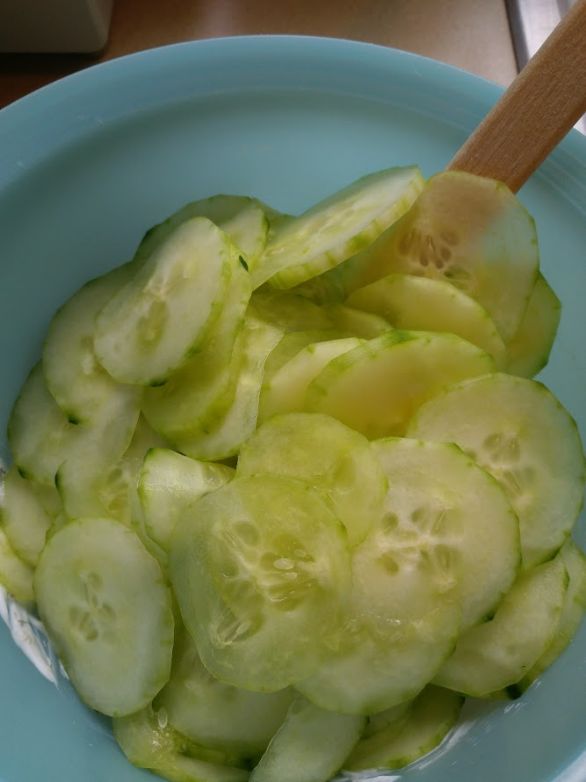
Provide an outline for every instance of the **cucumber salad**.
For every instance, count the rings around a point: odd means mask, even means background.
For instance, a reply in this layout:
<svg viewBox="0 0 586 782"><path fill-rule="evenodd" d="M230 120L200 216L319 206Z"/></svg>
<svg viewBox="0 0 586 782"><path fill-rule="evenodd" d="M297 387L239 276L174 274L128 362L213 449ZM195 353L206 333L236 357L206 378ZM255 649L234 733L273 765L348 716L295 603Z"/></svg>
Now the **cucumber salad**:
<svg viewBox="0 0 586 782"><path fill-rule="evenodd" d="M112 718L114 736L129 761L174 782L329 782L340 770L399 769L434 749L455 725L465 698L519 698L569 645L586 610L586 558L571 536L583 502L585 462L577 424L552 393L532 377L546 365L560 319L560 303L540 271L535 223L516 197L501 183L453 171L424 180L416 166L371 173L296 217L283 214L252 197L221 195L191 203L148 231L131 261L86 284L58 310L48 328L41 359L22 386L7 427L13 462L4 477L0 538L0 585L37 613L73 685L86 705Z"/></svg>

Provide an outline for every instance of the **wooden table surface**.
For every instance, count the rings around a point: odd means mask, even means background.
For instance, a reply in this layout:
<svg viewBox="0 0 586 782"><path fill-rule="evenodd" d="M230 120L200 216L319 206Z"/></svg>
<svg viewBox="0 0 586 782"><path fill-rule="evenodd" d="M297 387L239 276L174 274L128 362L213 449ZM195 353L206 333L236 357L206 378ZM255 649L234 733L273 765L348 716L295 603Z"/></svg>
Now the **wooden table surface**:
<svg viewBox="0 0 586 782"><path fill-rule="evenodd" d="M505 85L516 75L516 69L504 0L278 0L274 3L267 0L115 0L109 43L103 51L95 55L23 55L0 54L0 107L54 80L98 62L141 50L176 42L220 36L269 33L331 36L366 41L411 51L453 64Z"/></svg>

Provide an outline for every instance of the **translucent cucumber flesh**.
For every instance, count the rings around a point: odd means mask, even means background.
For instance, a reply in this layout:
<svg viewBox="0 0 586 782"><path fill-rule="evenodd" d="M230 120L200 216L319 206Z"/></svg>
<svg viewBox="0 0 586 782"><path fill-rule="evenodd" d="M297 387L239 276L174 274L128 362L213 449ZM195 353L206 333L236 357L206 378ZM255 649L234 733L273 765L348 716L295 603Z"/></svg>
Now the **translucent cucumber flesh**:
<svg viewBox="0 0 586 782"><path fill-rule="evenodd" d="M570 539L561 550L558 556L565 566L569 576L569 583L554 639L544 653L520 682L513 686L516 694L520 694L525 690L552 665L572 641L586 612L586 556Z"/></svg>
<svg viewBox="0 0 586 782"><path fill-rule="evenodd" d="M334 329L334 325L326 311L312 302L292 292L277 291L267 287L254 291L251 300L251 306L252 314L285 332Z"/></svg>
<svg viewBox="0 0 586 782"><path fill-rule="evenodd" d="M242 330L242 356L237 375L234 396L231 404L221 419L213 424L202 426L201 430L174 437L173 442L179 451L194 458L206 460L221 460L237 454L241 446L256 429L265 362L282 337L282 332L276 328L252 317L248 317Z"/></svg>
<svg viewBox="0 0 586 782"><path fill-rule="evenodd" d="M386 319L375 314L339 304L332 304L325 308L335 327L345 333L363 339L372 339L381 335L391 330L392 326Z"/></svg>
<svg viewBox="0 0 586 782"><path fill-rule="evenodd" d="M273 287L290 288L339 264L365 247L407 211L421 190L423 181L418 169L413 166L386 170L366 176L313 207L301 216L286 222L272 236L253 276L255 288L269 278Z"/></svg>
<svg viewBox="0 0 586 782"><path fill-rule="evenodd" d="M270 474L302 479L328 495L339 518L345 526L350 547L359 544L382 515L387 480L367 440L334 419L317 414L297 413L275 417L260 427L241 449L237 469L238 475Z"/></svg>
<svg viewBox="0 0 586 782"><path fill-rule="evenodd" d="M356 338L349 338L330 340L311 344L301 350L275 373L270 380L263 385L259 413L259 420L263 421L275 415L303 410L308 386L330 361L360 345L363 341Z"/></svg>
<svg viewBox="0 0 586 782"><path fill-rule="evenodd" d="M245 254L247 265L251 268L263 251L267 241L269 222L266 208L255 199L243 196L225 195L221 194L187 204L161 223L149 229L138 248L134 261L138 263L144 261L179 225L195 217L204 217L212 221L228 235L237 248Z"/></svg>
<svg viewBox="0 0 586 782"><path fill-rule="evenodd" d="M231 282L218 319L199 352L191 358L160 387L146 389L142 405L143 413L154 429L171 438L211 427L220 420L233 401L238 373L243 357L241 343L245 313L250 297L251 289L249 276L238 262L232 270Z"/></svg>
<svg viewBox="0 0 586 782"><path fill-rule="evenodd" d="M568 573L561 559L557 559L538 566L522 575L504 599L491 620L469 630L461 636L453 654L433 680L437 684L471 696L482 697L502 689L520 680L526 672L530 670L552 642L558 625L568 585Z"/></svg>
<svg viewBox="0 0 586 782"><path fill-rule="evenodd" d="M171 597L158 564L146 551L134 533L118 522L107 519L85 519L67 525L50 539L42 555L33 580L39 613L58 654L79 694L88 705L107 715L118 716L129 714L148 704L169 678L174 627Z"/></svg>
<svg viewBox="0 0 586 782"><path fill-rule="evenodd" d="M560 548L573 526L583 503L585 468L582 446L576 424L559 402L546 388L537 382L501 374L495 374L459 384L426 403L418 412L408 428L408 435L429 440L455 442L485 469L493 475L505 490L519 519L524 568L528 568L547 559Z"/></svg>
<svg viewBox="0 0 586 782"><path fill-rule="evenodd" d="M453 335L392 331L356 348L331 361L309 386L305 404L307 410L331 415L371 439L404 434L408 422L418 407L445 387L461 379L485 374L494 370L493 360L486 353Z"/></svg>
<svg viewBox="0 0 586 782"><path fill-rule="evenodd" d="M457 721L464 699L455 693L431 685L424 690L408 708L406 714L400 719L370 736L359 741L344 765L350 770L377 769L399 769L413 762L438 746Z"/></svg>
<svg viewBox="0 0 586 782"><path fill-rule="evenodd" d="M18 557L11 545L4 529L0 525L0 586L5 588L17 601L25 604L34 602L33 579L34 570Z"/></svg>
<svg viewBox="0 0 586 782"><path fill-rule="evenodd" d="M8 437L17 467L24 475L53 488L56 473L65 460L72 458L85 459L89 452L97 461L101 456L111 462L120 458L130 443L138 419L139 409L134 398L122 396L115 398L115 404L102 411L98 420L86 425L74 425L67 420L46 388L41 368L38 364L30 373L12 410L8 426ZM35 420L35 426L30 425L31 420Z"/></svg>
<svg viewBox="0 0 586 782"><path fill-rule="evenodd" d="M44 507L35 484L31 481L22 478L16 468L12 467L4 477L4 497L2 511L2 521L5 531L16 554L32 567L36 566L41 552L45 544L45 540L53 520Z"/></svg>
<svg viewBox="0 0 586 782"><path fill-rule="evenodd" d="M543 276L539 275L532 292L525 313L515 334L507 346L507 372L512 374L530 378L537 374L547 363L556 336L561 314L561 303Z"/></svg>
<svg viewBox="0 0 586 782"><path fill-rule="evenodd" d="M158 708L164 709L170 723L184 735L204 746L217 748L251 756L263 753L273 735L280 726L295 695L293 690L288 689L272 693L258 693L240 689L223 683L211 676L202 664L192 641L186 636L177 640L171 679L156 699Z"/></svg>
<svg viewBox="0 0 586 782"><path fill-rule="evenodd" d="M138 490L148 533L163 549L168 550L172 533L177 522L201 496L220 487L232 479L235 471L225 465L202 463L184 456L172 450L156 448L149 451L144 461L138 481Z"/></svg>
<svg viewBox="0 0 586 782"><path fill-rule="evenodd" d="M219 315L234 265L238 262L238 252L224 233L205 218L194 218L181 224L140 266L135 276L112 297L97 318L94 345L99 361L114 378L123 383L154 385L164 382L189 356L198 346Z"/></svg>
<svg viewBox="0 0 586 782"><path fill-rule="evenodd" d="M116 383L100 365L95 354L93 342L96 316L118 290L131 279L134 267L129 263L101 277L86 284L58 310L49 327L43 350L43 371L48 389L63 412L68 418L79 423L90 423L102 413L103 406L116 404L113 398L122 395L136 398L137 407L139 389Z"/></svg>
<svg viewBox="0 0 586 782"><path fill-rule="evenodd" d="M248 689L270 692L282 689L314 670L324 655L332 632L337 632L340 610L349 590L349 560L343 528L320 495L303 482L274 476L238 478L199 500L174 531L171 544L170 573L185 625L194 639L204 664L219 680Z"/></svg>
<svg viewBox="0 0 586 782"><path fill-rule="evenodd" d="M220 762L214 762L212 752L204 751L205 756L210 754L213 758L199 757L201 753L184 737L167 724L162 711L156 711L150 706L130 716L115 718L113 722L114 737L130 762L137 766L149 769L161 775L170 782L246 782L249 775L244 769L224 765Z"/></svg>
<svg viewBox="0 0 586 782"><path fill-rule="evenodd" d="M392 439L373 442L373 450L383 468L388 480L383 527L388 533L387 567L393 564L393 545L401 550L404 556L428 557L436 568L457 575L459 599L462 609L462 630L477 624L493 611L515 581L521 560L518 520L504 492L493 478L454 445L405 439Z"/></svg>
<svg viewBox="0 0 586 782"><path fill-rule="evenodd" d="M433 279L402 274L391 274L363 288L356 290L347 300L348 305L383 317L395 327L401 329L445 332L454 334L474 344L491 355L499 368L505 363L505 345L487 311L472 298L448 282Z"/></svg>
<svg viewBox="0 0 586 782"><path fill-rule="evenodd" d="M518 329L538 274L539 257L534 220L503 183L461 172L445 172L431 178L410 210L372 245L340 268L336 285L348 293L392 273L400 273L445 280L469 295L486 309L504 341L510 340Z"/></svg>
<svg viewBox="0 0 586 782"><path fill-rule="evenodd" d="M250 782L328 782L335 775L358 740L365 723L363 718L337 714L323 710L308 702L299 695L291 706L284 722L272 740L267 750L254 770L250 778Z"/></svg>

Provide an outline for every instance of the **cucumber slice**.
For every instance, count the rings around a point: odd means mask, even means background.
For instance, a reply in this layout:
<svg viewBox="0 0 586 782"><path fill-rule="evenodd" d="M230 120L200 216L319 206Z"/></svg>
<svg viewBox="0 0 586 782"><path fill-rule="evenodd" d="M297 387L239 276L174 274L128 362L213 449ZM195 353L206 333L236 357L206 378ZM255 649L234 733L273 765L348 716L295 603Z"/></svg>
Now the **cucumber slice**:
<svg viewBox="0 0 586 782"><path fill-rule="evenodd" d="M250 782L328 782L341 767L344 761L360 737L365 722L365 718L338 714L319 708L298 695L291 705L285 720L273 738L267 750L250 776Z"/></svg>
<svg viewBox="0 0 586 782"><path fill-rule="evenodd" d="M358 740L366 719L356 716L351 716L332 713L319 708L298 696L291 706L284 722L272 740L268 748L250 777L250 782L327 782L335 775Z"/></svg>
<svg viewBox="0 0 586 782"><path fill-rule="evenodd" d="M311 701L324 708L350 714L372 714L414 698L436 673L455 646L461 623L460 595L467 597L461 585L462 564L460 558L467 545L476 545L473 532L464 528L466 491L460 484L465 468L456 461L455 475L451 457L427 450L425 445L399 440L374 444L390 477L384 515L371 530L363 543L354 550L352 564L353 595L348 603L344 634L337 650L333 650L320 670L295 686ZM466 578L470 606L482 603L481 588L474 589L468 572ZM490 499L499 498L498 488L493 492L481 476L471 476L472 485L479 485ZM444 508L458 506L463 493L459 512L443 513ZM498 588L492 589L491 602L496 598ZM433 480L431 492L426 490ZM474 559L471 553L467 565Z"/></svg>
<svg viewBox="0 0 586 782"><path fill-rule="evenodd" d="M307 346L301 350L275 373L270 380L263 385L260 402L259 415L260 421L265 420L275 415L303 410L307 389L309 385L331 360L363 344L362 340L352 337L342 339L336 339L314 343Z"/></svg>
<svg viewBox="0 0 586 782"><path fill-rule="evenodd" d="M330 304L325 309L334 326L342 332L363 339L371 339L379 336L393 329L388 321L377 315L347 306L339 304Z"/></svg>
<svg viewBox="0 0 586 782"><path fill-rule="evenodd" d="M169 679L174 627L171 595L156 561L150 556L132 531L114 520L93 518L72 522L56 533L46 545L35 574L34 585L39 613L50 637L78 693L89 706L111 717L129 714L147 705Z"/></svg>
<svg viewBox="0 0 586 782"><path fill-rule="evenodd" d="M56 481L66 514L71 520L87 516L107 516L130 526L138 476L145 454L151 448L169 444L153 431L140 417L132 439L127 449L119 460L111 460L108 453L89 449L84 455L84 459L72 458L65 461L57 472Z"/></svg>
<svg viewBox="0 0 586 782"><path fill-rule="evenodd" d="M304 331L286 332L282 337L276 346L271 352L265 363L263 379L263 388L267 385L275 373L286 363L296 355L304 348L313 343L333 339L343 338L346 334L330 329L328 330L310 330Z"/></svg>
<svg viewBox="0 0 586 782"><path fill-rule="evenodd" d="M315 669L326 652L326 645L338 631L341 608L349 591L349 559L343 527L320 495L302 481L273 476L238 478L199 500L175 529L171 542L170 573L185 625L194 639L204 665L217 679L247 689L268 692L283 689Z"/></svg>
<svg viewBox="0 0 586 782"><path fill-rule="evenodd" d="M567 571L561 559L557 558L552 561L535 567L521 576L498 608L493 619L469 630L461 636L454 652L435 677L434 682L439 685L474 697L483 697L517 682L529 671L550 645L556 633L569 581Z"/></svg>
<svg viewBox="0 0 586 782"><path fill-rule="evenodd" d="M368 716L366 725L361 738L367 738L392 726L396 729L403 724L408 716L414 701L406 701L380 712Z"/></svg>
<svg viewBox="0 0 586 782"><path fill-rule="evenodd" d="M558 298L543 276L539 276L529 299L526 311L515 334L507 346L507 371L512 374L531 378L548 364L549 356L554 343L561 315L561 304Z"/></svg>
<svg viewBox="0 0 586 782"><path fill-rule="evenodd" d="M455 442L498 480L506 492L519 519L524 568L529 568L549 558L559 549L570 532L582 506L585 474L585 464L581 441L575 422L554 396L540 383L503 374L496 374L458 384L425 404L418 412L408 428L408 435L434 441L442 440Z"/></svg>
<svg viewBox="0 0 586 782"><path fill-rule="evenodd" d="M388 479L384 524L391 532L390 540L403 550L403 556L411 556L428 557L439 567L447 567L457 571L457 592L462 611L462 631L476 624L491 614L512 586L518 573L521 559L518 521L504 492L497 482L454 445L405 439L375 441L372 447ZM388 566L392 566L392 550L386 553Z"/></svg>
<svg viewBox="0 0 586 782"><path fill-rule="evenodd" d="M418 167L390 168L363 177L332 196L320 202L299 217L286 222L274 232L253 276L254 288L269 279L272 286L279 288L290 288L339 264L369 244L407 211L423 187L424 182Z"/></svg>
<svg viewBox="0 0 586 782"><path fill-rule="evenodd" d="M560 551L557 557L561 559L568 573L569 582L558 626L553 641L546 650L520 682L508 688L509 693L516 697L520 695L538 678L547 670L570 644L586 613L586 556L570 539Z"/></svg>
<svg viewBox="0 0 586 782"><path fill-rule="evenodd" d="M261 426L243 446L240 452L237 470L238 476L268 474L301 479L327 495L339 519L345 526L350 546L355 546L365 538L372 525L379 520L383 512L383 502L387 488L387 480L380 465L367 440L331 417L316 414L298 413L278 416Z"/></svg>
<svg viewBox="0 0 586 782"><path fill-rule="evenodd" d="M12 596L17 601L25 604L34 602L33 579L34 570L18 557L11 545L4 529L0 525L0 587L4 587Z"/></svg>
<svg viewBox="0 0 586 782"><path fill-rule="evenodd" d="M408 213L374 244L340 270L338 285L350 292L394 272L446 280L479 302L488 312L504 341L510 340L518 329L538 274L539 259L535 222L520 202L503 183L463 172L450 171L432 177Z"/></svg>
<svg viewBox="0 0 586 782"><path fill-rule="evenodd" d="M129 761L136 766L149 769L159 774L170 782L247 782L250 773L243 769L222 764L222 754L199 748L168 725L163 710L157 711L149 706L134 714L113 719L114 737Z"/></svg>
<svg viewBox="0 0 586 782"><path fill-rule="evenodd" d="M135 400L124 396L116 397L117 406L108 405L98 421L90 425L75 425L69 422L47 390L40 364L36 365L27 378L14 405L8 425L8 437L15 463L22 475L54 488L55 475L61 464L67 459L75 458L81 460L103 454L111 461L116 461L128 447L137 422L139 411Z"/></svg>
<svg viewBox="0 0 586 782"><path fill-rule="evenodd" d="M495 366L489 355L460 338L452 335L417 332L391 331L358 347L331 361L309 386L306 395L306 410L331 415L372 439L403 434L408 421L418 407L445 387L458 380L491 372Z"/></svg>
<svg viewBox="0 0 586 782"><path fill-rule="evenodd" d="M233 243L245 256L245 262L249 270L255 264L265 248L269 227L269 213L278 214L255 199L250 197L220 194L212 197L189 203L184 206L164 221L148 230L138 248L134 260L142 263L162 244L179 225L196 217L203 217L209 219L228 235Z"/></svg>
<svg viewBox="0 0 586 782"><path fill-rule="evenodd" d="M62 411L72 423L91 423L104 416L104 406L109 404L115 408L118 404L116 396L134 398L138 408L140 389L130 386L123 386L115 382L99 364L95 355L93 344L96 316L107 303L131 278L133 267L127 264L102 277L89 282L61 307L51 321L43 349L43 370L48 389Z"/></svg>
<svg viewBox="0 0 586 782"><path fill-rule="evenodd" d="M155 448L149 451L144 461L138 480L138 492L143 511L146 530L149 536L166 551L169 547L171 535L179 518L185 515L196 500L207 493L215 490L231 480L234 475L234 470L224 465L204 463L189 458L168 449Z"/></svg>
<svg viewBox="0 0 586 782"><path fill-rule="evenodd" d="M401 329L435 331L452 333L465 339L492 355L497 367L503 367L505 359L505 345L487 311L467 294L445 281L402 274L391 274L352 293L347 301L349 306L382 316L395 327Z"/></svg>
<svg viewBox="0 0 586 782"><path fill-rule="evenodd" d="M160 385L199 347L220 313L233 268L238 261L238 251L223 232L207 219L196 217L179 225L139 268L134 277L113 296L97 317L94 345L100 363L118 382L144 385Z"/></svg>
<svg viewBox="0 0 586 782"><path fill-rule="evenodd" d="M292 292L277 291L267 287L254 291L251 300L251 311L254 316L269 323L285 332L312 330L325 330L334 328L333 324L325 310L307 299Z"/></svg>
<svg viewBox="0 0 586 782"><path fill-rule="evenodd" d="M204 667L193 643L185 633L176 642L171 679L157 698L157 706L165 710L170 723L188 738L206 746L250 756L264 752L270 740L285 718L288 709L295 695L291 688L273 693L255 693L224 684L213 678Z"/></svg>
<svg viewBox="0 0 586 782"><path fill-rule="evenodd" d="M238 263L233 269L230 283L219 318L203 345L201 351L186 362L162 387L146 389L143 401L143 413L153 428L169 437L209 428L220 420L233 401L238 372L243 359L242 340L241 336L245 313L251 294L250 277Z"/></svg>
<svg viewBox="0 0 586 782"><path fill-rule="evenodd" d="M53 520L46 510L40 498L35 484L21 477L17 469L13 465L4 478L4 495L2 511L2 521L4 529L12 547L18 556L30 566L35 567L45 543L46 537Z"/></svg>
<svg viewBox="0 0 586 782"><path fill-rule="evenodd" d="M266 323L248 316L243 329L241 346L242 357L236 382L236 388L233 401L222 419L213 425L207 425L198 432L173 437L173 441L179 451L193 458L208 460L220 460L237 454L241 446L256 429L265 362L282 337L282 332Z"/></svg>
<svg viewBox="0 0 586 782"><path fill-rule="evenodd" d="M453 692L430 685L413 701L405 718L398 723L392 724L371 736L358 742L344 765L350 770L376 769L398 769L408 765L437 747L456 723L464 701L462 697Z"/></svg>

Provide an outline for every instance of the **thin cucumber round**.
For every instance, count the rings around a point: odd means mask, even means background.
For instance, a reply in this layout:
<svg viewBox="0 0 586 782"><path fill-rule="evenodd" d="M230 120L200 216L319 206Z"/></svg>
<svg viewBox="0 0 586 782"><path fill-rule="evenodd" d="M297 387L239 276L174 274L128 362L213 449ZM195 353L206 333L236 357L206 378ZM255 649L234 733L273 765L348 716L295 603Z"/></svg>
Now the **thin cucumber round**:
<svg viewBox="0 0 586 782"><path fill-rule="evenodd" d="M418 407L445 387L459 380L493 371L494 365L489 355L462 339L453 335L421 332L404 332L396 330L367 342L331 361L308 387L305 404L306 410L331 415L371 439L404 434L407 423Z"/></svg>
<svg viewBox="0 0 586 782"><path fill-rule="evenodd" d="M480 303L489 314L505 342L511 339L518 329L538 274L539 257L535 222L518 199L503 183L463 172L449 171L434 176L426 184L420 196L409 211L371 246L340 268L338 286L350 292L392 273L401 273L448 281Z"/></svg>
<svg viewBox="0 0 586 782"><path fill-rule="evenodd" d="M192 357L160 387L146 389L142 405L143 413L153 428L170 438L174 436L209 428L220 420L233 401L239 368L243 360L242 329L251 292L250 277L238 262L233 268L230 282L218 320L202 345L200 351Z"/></svg>
<svg viewBox="0 0 586 782"><path fill-rule="evenodd" d="M340 613L349 591L349 560L344 529L320 494L303 482L287 478L266 476L237 478L216 491L201 498L178 524L172 536L170 562L170 574L185 625L195 641L204 665L218 679L245 689L269 692L281 689L311 673L325 656L327 644L339 630Z"/></svg>
<svg viewBox="0 0 586 782"><path fill-rule="evenodd" d="M508 689L513 690L515 695L521 694L552 665L572 641L586 613L586 556L576 545L573 541L569 540L560 551L558 556L565 566L569 577L569 582L562 609L558 626L553 640L544 653L520 681Z"/></svg>
<svg viewBox="0 0 586 782"><path fill-rule="evenodd" d="M541 273L535 284L519 327L507 346L507 360L506 369L508 373L530 378L534 376L546 366L554 343L561 316L561 304L558 298Z"/></svg>
<svg viewBox="0 0 586 782"><path fill-rule="evenodd" d="M26 604L34 602L33 579L34 572L32 567L28 565L18 557L11 545L4 529L0 525L0 586L5 588L17 601Z"/></svg>
<svg viewBox="0 0 586 782"><path fill-rule="evenodd" d="M345 763L345 768L355 771L367 769L387 769L391 770L403 768L431 751L440 744L457 721L465 698L453 692L430 685L413 701L404 717L368 737L360 740Z"/></svg>
<svg viewBox="0 0 586 782"><path fill-rule="evenodd" d="M176 641L171 679L156 699L157 707L164 710L171 725L192 740L207 747L216 748L245 756L256 756L264 752L273 735L280 726L295 695L291 688L272 693L255 693L225 684L212 677L202 664L194 644L184 632Z"/></svg>
<svg viewBox="0 0 586 782"><path fill-rule="evenodd" d="M17 469L13 465L4 478L4 494L2 510L2 523L11 545L15 552L30 566L35 567L37 563L53 520L45 508L40 498L36 484L31 481L22 478Z"/></svg>
<svg viewBox="0 0 586 782"><path fill-rule="evenodd" d="M68 458L58 470L55 481L62 499L65 512L69 519L74 519L89 516L104 516L115 519L130 526L132 520L136 485L139 471L146 452L152 447L162 447L168 444L165 440L155 433L141 416L138 421L130 443L123 455L117 460L111 458L107 451L98 448L88 449L84 454L84 459Z"/></svg>
<svg viewBox="0 0 586 782"><path fill-rule="evenodd" d="M286 363L299 353L299 351L313 343L330 340L344 338L347 334L331 329L326 330L312 330L288 332L284 333L280 340L269 355L265 364L263 378L263 387L267 386L275 373Z"/></svg>
<svg viewBox="0 0 586 782"><path fill-rule="evenodd" d="M282 337L282 332L269 324L255 318L248 316L242 331L240 348L242 353L236 379L235 392L232 402L221 419L216 422L207 422L200 430L174 436L172 441L179 451L193 458L207 460L221 460L237 454L241 446L256 429L265 362Z"/></svg>
<svg viewBox="0 0 586 782"><path fill-rule="evenodd" d="M43 349L43 370L48 389L60 408L70 421L81 423L91 423L104 414L104 406L117 406L117 396L134 397L138 408L140 388L120 384L113 380L98 362L94 350L95 321L98 314L118 290L131 279L135 267L126 264L99 278L89 282L78 291L58 310L50 324Z"/></svg>
<svg viewBox="0 0 586 782"><path fill-rule="evenodd" d="M250 782L328 782L342 766L346 758L358 740L365 723L365 718L338 714L321 709L298 695L296 700L292 703L285 720L273 738L266 751L250 777Z"/></svg>
<svg viewBox="0 0 586 782"><path fill-rule="evenodd" d="M471 297L446 281L403 274L392 274L355 291L347 300L348 306L381 316L396 328L408 330L435 331L452 333L465 339L490 354L493 358L497 367L503 368L505 360L505 345L487 311Z"/></svg>
<svg viewBox="0 0 586 782"><path fill-rule="evenodd" d="M150 705L130 716L114 718L113 723L114 737L130 762L139 767L148 769L160 775L170 782L248 782L249 772L237 766L229 765L231 759L223 753L196 746L178 732L169 724L164 710L155 710Z"/></svg>
<svg viewBox="0 0 586 782"><path fill-rule="evenodd" d="M521 562L518 520L503 490L494 479L454 445L405 439L374 441L372 447L389 481L385 504L384 528L388 530L389 542L402 550L404 556L428 557L437 569L446 568L456 574L458 598L462 608L462 630L477 624L493 612L515 581ZM386 554L388 567L394 560L391 546Z"/></svg>
<svg viewBox="0 0 586 782"><path fill-rule="evenodd" d="M372 714L413 698L430 681L454 648L461 625L461 553L475 537L464 530L466 490L460 485L467 466L459 463L458 456L445 455L434 452L426 459L426 445L398 440L381 444L383 465L388 472L389 484L385 512L352 555L352 593L347 605L344 634L338 647L317 672L295 686L308 698L321 707L348 714ZM467 580L469 617L483 605L495 600L517 558L505 569L502 580L494 585L489 600ZM434 491L426 493L431 470L439 473L435 478ZM475 482L492 498L480 475ZM501 512L510 525L505 501Z"/></svg>
<svg viewBox="0 0 586 782"><path fill-rule="evenodd" d="M275 415L303 410L308 386L330 361L362 344L362 340L352 337L340 339L335 339L314 343L306 346L287 362L263 385L260 402L259 415L259 420L263 421Z"/></svg>
<svg viewBox="0 0 586 782"><path fill-rule="evenodd" d="M556 398L538 382L502 374L494 374L455 385L422 406L408 428L409 436L430 440L455 442L498 480L506 492L519 519L524 568L529 568L550 558L562 545L569 534L582 507L585 475L585 462L579 433L574 421Z"/></svg>
<svg viewBox="0 0 586 782"><path fill-rule="evenodd" d="M134 277L113 296L97 317L94 347L99 360L112 377L121 382L143 385L157 385L166 381L174 370L181 366L199 346L220 313L234 264L238 262L238 251L223 232L206 218L197 217L180 224L139 267Z"/></svg>
<svg viewBox="0 0 586 782"><path fill-rule="evenodd" d="M251 310L254 315L287 333L292 331L321 330L331 329L335 327L327 312L322 308L307 299L292 292L279 291L264 287L253 292L251 299Z"/></svg>
<svg viewBox="0 0 586 782"><path fill-rule="evenodd" d="M407 211L422 189L423 179L417 167L405 167L388 169L365 176L311 208L299 217L285 222L272 236L253 276L255 287L269 279L273 287L290 288L339 264L369 244Z"/></svg>
<svg viewBox="0 0 586 782"><path fill-rule="evenodd" d="M165 550L169 549L171 535L179 519L186 514L197 499L229 482L234 475L234 470L224 465L201 462L184 456L170 449L156 448L150 450L146 456L138 480L138 493L143 511L146 530L150 537Z"/></svg>
<svg viewBox="0 0 586 782"><path fill-rule="evenodd" d="M140 244L133 260L138 263L143 262L154 252L179 225L195 217L204 217L210 220L228 235L233 243L245 255L245 262L249 270L255 264L265 248L269 227L269 213L274 211L250 197L220 194L193 202L188 203L164 221L148 230Z"/></svg>
<svg viewBox="0 0 586 782"><path fill-rule="evenodd" d="M434 683L467 695L478 697L489 695L519 681L533 666L554 640L569 582L567 570L560 557L552 561L535 567L522 575L504 599L491 620L469 630L460 637L454 652L434 678Z"/></svg>
<svg viewBox="0 0 586 782"><path fill-rule="evenodd" d="M391 330L392 326L386 319L370 312L366 312L362 310L340 304L331 304L324 308L335 327L348 336L354 336L363 339L372 339L381 335Z"/></svg>
<svg viewBox="0 0 586 782"><path fill-rule="evenodd" d="M29 375L12 410L8 426L8 437L15 463L22 475L54 488L55 474L66 459L86 459L89 452L93 456L103 455L110 461L115 461L122 456L130 443L138 419L139 411L135 398L123 396L115 396L116 405L107 405L97 420L88 425L69 422L48 391L44 380L41 365L36 365Z"/></svg>
<svg viewBox="0 0 586 782"><path fill-rule="evenodd" d="M112 717L129 714L147 705L168 680L170 674L174 624L171 597L158 564L148 553L133 532L118 522L108 519L92 518L70 523L54 535L45 547L34 576L34 587L40 616L67 672L81 697L91 707Z"/></svg>
<svg viewBox="0 0 586 782"><path fill-rule="evenodd" d="M240 452L237 470L238 476L270 474L302 479L327 495L346 530L350 546L355 546L365 538L373 524L379 520L383 512L383 502L387 488L387 479L369 443L363 436L330 417L317 414L295 413L275 417L260 427L244 445Z"/></svg>

